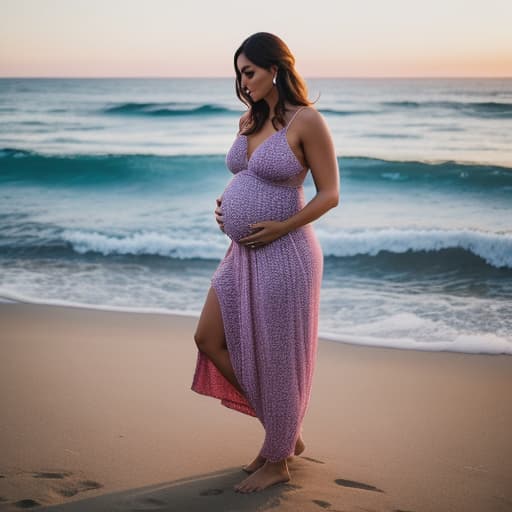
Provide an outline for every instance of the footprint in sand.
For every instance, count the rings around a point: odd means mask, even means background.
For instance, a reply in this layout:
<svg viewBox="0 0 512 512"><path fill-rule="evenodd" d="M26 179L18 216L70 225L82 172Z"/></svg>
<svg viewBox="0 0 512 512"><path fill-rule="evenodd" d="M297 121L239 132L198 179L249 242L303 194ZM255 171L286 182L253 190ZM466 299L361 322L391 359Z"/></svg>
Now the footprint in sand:
<svg viewBox="0 0 512 512"><path fill-rule="evenodd" d="M312 500L312 502L321 507L326 509L330 507L331 507L331 503L328 502L323 500Z"/></svg>
<svg viewBox="0 0 512 512"><path fill-rule="evenodd" d="M343 479L337 479L336 478L335 483L341 486L353 488L356 488L364 490L368 490L376 492L385 492L382 490L377 488L377 487L367 484L355 481Z"/></svg>
<svg viewBox="0 0 512 512"><path fill-rule="evenodd" d="M62 479L73 474L70 472L35 472L37 473L33 473L33 478L58 479Z"/></svg>
<svg viewBox="0 0 512 512"><path fill-rule="evenodd" d="M34 500L30 499L24 499L14 503L15 506L19 508L30 508L40 506L42 505L38 502Z"/></svg>
<svg viewBox="0 0 512 512"><path fill-rule="evenodd" d="M50 490L59 494L64 497L70 497L82 492L101 488L104 485L92 480L79 480L79 476L70 471L20 471L14 476L22 482L25 477L41 480L41 484L35 492L36 497L42 492L43 494ZM11 502L13 506L24 509L42 506L42 504L35 499L29 498L25 498L15 502ZM9 498L1 496L0 503L10 502ZM7 478L8 476L0 474L0 478ZM24 484L18 483L19 486Z"/></svg>
<svg viewBox="0 0 512 512"><path fill-rule="evenodd" d="M222 494L224 491L221 489L206 489L208 490L201 491L199 494L202 496L209 496Z"/></svg>
<svg viewBox="0 0 512 512"><path fill-rule="evenodd" d="M77 493L101 488L103 484L90 480L83 480L85 481L80 481L75 484L70 485L69 487L57 490L59 494L65 497L75 496Z"/></svg>
<svg viewBox="0 0 512 512"><path fill-rule="evenodd" d="M306 460L320 464L325 464L325 462L320 460L305 456L301 456L301 458Z"/></svg>
<svg viewBox="0 0 512 512"><path fill-rule="evenodd" d="M92 480L83 480L76 482L66 482L62 488L56 489L57 493L64 497L70 497L75 495L80 492L97 489L102 487L102 484ZM35 472L32 474L33 478L62 480L73 475L72 472L61 471L63 472Z"/></svg>
<svg viewBox="0 0 512 512"><path fill-rule="evenodd" d="M144 504L151 505L159 506L160 507L168 505L168 503L164 501L157 498L149 497L148 498L144 498L142 501Z"/></svg>
<svg viewBox="0 0 512 512"><path fill-rule="evenodd" d="M328 512L345 512L338 509L334 509L330 508L332 505L332 504L326 501L322 500L312 500L312 502L321 507L330 511Z"/></svg>

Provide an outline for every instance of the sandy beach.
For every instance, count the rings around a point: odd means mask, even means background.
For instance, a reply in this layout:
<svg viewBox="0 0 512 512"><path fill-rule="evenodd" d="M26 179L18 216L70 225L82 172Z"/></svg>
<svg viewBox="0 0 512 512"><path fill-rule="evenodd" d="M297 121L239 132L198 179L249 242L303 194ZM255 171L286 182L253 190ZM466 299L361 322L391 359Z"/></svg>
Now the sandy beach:
<svg viewBox="0 0 512 512"><path fill-rule="evenodd" d="M196 355L193 337L196 317L118 312L57 306L0 303L0 439L0 510L17 510L34 507L66 511L254 511L275 509L281 511L327 511L503 512L512 510L512 399L512 357L505 355L481 355L389 349L352 345L320 340L312 397L302 432L307 447L302 455L289 460L291 481L254 494L235 493L232 486L247 476L241 468L254 458L263 440L263 430L258 420L223 407L218 400L196 394L190 390Z"/></svg>

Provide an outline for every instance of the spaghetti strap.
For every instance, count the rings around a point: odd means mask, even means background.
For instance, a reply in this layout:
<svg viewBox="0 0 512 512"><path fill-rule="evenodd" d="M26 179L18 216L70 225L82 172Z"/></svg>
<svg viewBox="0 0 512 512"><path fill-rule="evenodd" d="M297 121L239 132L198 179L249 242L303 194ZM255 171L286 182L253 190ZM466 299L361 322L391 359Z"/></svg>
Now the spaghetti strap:
<svg viewBox="0 0 512 512"><path fill-rule="evenodd" d="M297 110L292 117L288 123L285 128L285 131L287 131L289 127L292 123L299 112L305 108L307 108L307 106L303 106L298 109Z"/></svg>

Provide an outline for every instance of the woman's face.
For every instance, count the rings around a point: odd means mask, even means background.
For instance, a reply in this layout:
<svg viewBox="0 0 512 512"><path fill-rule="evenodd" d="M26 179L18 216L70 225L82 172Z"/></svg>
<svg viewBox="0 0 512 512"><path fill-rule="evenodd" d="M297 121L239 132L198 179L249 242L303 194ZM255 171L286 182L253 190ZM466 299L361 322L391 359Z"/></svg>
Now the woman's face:
<svg viewBox="0 0 512 512"><path fill-rule="evenodd" d="M275 74L275 65L269 70L260 67L251 62L242 52L237 59L237 67L241 74L241 86L243 91L250 96L253 102L256 102L267 96L273 90L273 83L272 81Z"/></svg>

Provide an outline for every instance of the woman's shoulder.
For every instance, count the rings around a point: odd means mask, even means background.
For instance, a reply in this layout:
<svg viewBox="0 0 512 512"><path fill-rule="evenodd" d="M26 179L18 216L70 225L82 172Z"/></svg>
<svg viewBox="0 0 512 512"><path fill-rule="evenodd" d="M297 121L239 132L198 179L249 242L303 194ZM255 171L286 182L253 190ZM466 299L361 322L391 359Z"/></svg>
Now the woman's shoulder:
<svg viewBox="0 0 512 512"><path fill-rule="evenodd" d="M297 117L297 121L300 118L302 122L307 123L317 123L323 120L323 117L319 111L312 105L306 105L297 107L293 115Z"/></svg>
<svg viewBox="0 0 512 512"><path fill-rule="evenodd" d="M294 115L293 113L295 128L299 131L303 133L308 132L314 132L314 131L324 127L326 125L325 120L323 116L313 105L307 105L296 108Z"/></svg>

